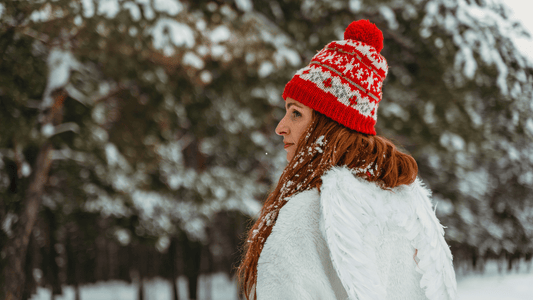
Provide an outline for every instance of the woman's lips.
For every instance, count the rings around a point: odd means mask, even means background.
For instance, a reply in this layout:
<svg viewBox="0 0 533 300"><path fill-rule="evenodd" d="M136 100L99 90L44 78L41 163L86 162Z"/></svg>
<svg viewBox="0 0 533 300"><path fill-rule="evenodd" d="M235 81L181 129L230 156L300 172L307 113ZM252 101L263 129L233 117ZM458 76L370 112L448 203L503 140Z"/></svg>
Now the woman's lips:
<svg viewBox="0 0 533 300"><path fill-rule="evenodd" d="M284 148L287 148L293 145L292 143L288 144L285 144Z"/></svg>

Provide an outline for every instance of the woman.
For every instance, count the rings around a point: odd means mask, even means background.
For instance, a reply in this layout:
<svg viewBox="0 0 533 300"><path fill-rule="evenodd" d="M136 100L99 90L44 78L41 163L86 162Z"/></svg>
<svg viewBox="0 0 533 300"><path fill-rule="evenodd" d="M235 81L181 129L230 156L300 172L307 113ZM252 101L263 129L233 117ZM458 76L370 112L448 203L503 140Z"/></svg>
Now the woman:
<svg viewBox="0 0 533 300"><path fill-rule="evenodd" d="M410 156L401 152L389 141L376 135L374 127L377 119L377 108L382 96L381 87L388 70L387 62L379 53L383 46L383 35L375 25L363 19L349 25L344 34L344 40L331 42L314 57L309 65L300 70L286 86L283 94L287 113L277 126L276 133L283 136L288 163L275 189L266 200L259 218L249 232L245 256L238 270L239 278L247 299L348 299L352 300L381 299L455 299L456 284L450 251L443 237L444 232L432 209L429 199L430 193L416 177L418 169L415 160Z"/></svg>

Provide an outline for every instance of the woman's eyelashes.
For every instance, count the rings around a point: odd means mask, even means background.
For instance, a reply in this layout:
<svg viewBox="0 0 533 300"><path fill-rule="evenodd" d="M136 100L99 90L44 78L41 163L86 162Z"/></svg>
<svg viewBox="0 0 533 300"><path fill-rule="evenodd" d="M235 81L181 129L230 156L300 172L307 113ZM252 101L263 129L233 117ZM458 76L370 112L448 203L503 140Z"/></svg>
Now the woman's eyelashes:
<svg viewBox="0 0 533 300"><path fill-rule="evenodd" d="M297 118L302 116L302 115L299 111L295 110L293 110L291 114L293 118Z"/></svg>

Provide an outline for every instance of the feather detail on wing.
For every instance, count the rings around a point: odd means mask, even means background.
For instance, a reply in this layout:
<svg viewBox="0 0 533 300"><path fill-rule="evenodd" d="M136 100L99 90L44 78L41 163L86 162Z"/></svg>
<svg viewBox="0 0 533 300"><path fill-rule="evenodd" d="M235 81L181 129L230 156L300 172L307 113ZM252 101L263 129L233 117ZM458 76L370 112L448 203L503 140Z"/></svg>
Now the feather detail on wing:
<svg viewBox="0 0 533 300"><path fill-rule="evenodd" d="M347 167L334 167L322 177L321 198L321 215L325 237L333 264L350 300L378 300L387 299L387 289L381 281L375 251L385 227L391 225L404 227L406 237L417 251L418 262L416 269L421 275L420 286L429 300L452 300L456 298L456 282L450 249L444 239L444 230L436 217L429 200L430 194L419 179L409 186L402 186L389 190L383 190L375 184L355 177Z"/></svg>
<svg viewBox="0 0 533 300"><path fill-rule="evenodd" d="M444 238L444 229L436 217L429 199L430 195L430 191L425 188L418 178L417 181L409 187L412 195L410 201L417 217L407 219L405 223L400 225L404 227L408 233L408 237L415 248L418 249L417 256L420 260L418 264L417 271L422 274L421 287L425 289L425 294L429 300L442 300L455 299L457 292L455 273L453 268L451 252Z"/></svg>
<svg viewBox="0 0 533 300"><path fill-rule="evenodd" d="M329 248L333 264L350 300L380 300L386 298L386 291L378 275L378 268L374 249L381 230L378 217L379 213L379 207L375 207L370 200L375 198L377 190L367 186L355 179L347 168L334 168L322 177L323 183L321 190L321 211L324 224L325 237Z"/></svg>

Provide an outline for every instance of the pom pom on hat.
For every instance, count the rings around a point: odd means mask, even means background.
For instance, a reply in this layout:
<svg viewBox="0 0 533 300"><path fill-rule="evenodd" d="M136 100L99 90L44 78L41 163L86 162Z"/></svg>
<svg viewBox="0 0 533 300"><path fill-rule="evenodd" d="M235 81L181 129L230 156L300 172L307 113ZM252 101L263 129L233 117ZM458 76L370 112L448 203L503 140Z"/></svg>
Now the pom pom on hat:
<svg viewBox="0 0 533 300"><path fill-rule="evenodd" d="M351 23L347 28L344 33L344 40L350 39L360 41L369 45L375 48L378 53L382 50L383 46L383 36L382 32L376 25L372 23L368 20L359 20Z"/></svg>

